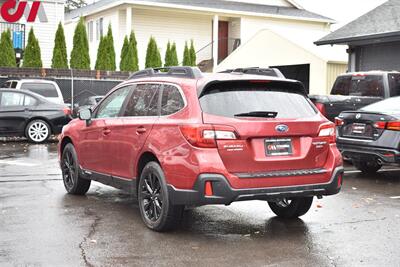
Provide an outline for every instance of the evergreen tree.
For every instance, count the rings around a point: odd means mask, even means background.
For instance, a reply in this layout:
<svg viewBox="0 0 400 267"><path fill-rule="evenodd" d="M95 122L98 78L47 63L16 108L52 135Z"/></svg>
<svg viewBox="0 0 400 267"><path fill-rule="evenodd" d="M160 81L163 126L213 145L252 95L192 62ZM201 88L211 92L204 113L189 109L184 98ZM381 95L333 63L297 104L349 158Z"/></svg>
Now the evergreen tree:
<svg viewBox="0 0 400 267"><path fill-rule="evenodd" d="M161 57L156 41L153 37L151 37L148 44L146 55L146 60L145 67L148 68L153 68L162 67L162 62Z"/></svg>
<svg viewBox="0 0 400 267"><path fill-rule="evenodd" d="M55 37L55 43L53 51L52 64L51 68L60 69L67 69L68 67L68 63L66 45L64 31L61 22L60 22L57 29Z"/></svg>
<svg viewBox="0 0 400 267"><path fill-rule="evenodd" d="M166 50L164 62L165 62L164 65L166 67L172 66L171 63L172 58L171 57L172 53L171 55L171 45L169 41L168 41L167 45L167 49Z"/></svg>
<svg viewBox="0 0 400 267"><path fill-rule="evenodd" d="M121 71L128 71L128 66L127 68L128 60L127 54L129 46L130 45L127 36L125 36L122 48L121 50L120 63L119 67Z"/></svg>
<svg viewBox="0 0 400 267"><path fill-rule="evenodd" d="M171 66L178 66L179 64L177 53L176 47L176 43L175 42L172 44L171 51Z"/></svg>
<svg viewBox="0 0 400 267"><path fill-rule="evenodd" d="M90 69L90 61L88 41L87 36L86 29L83 18L81 17L76 27L73 39L73 48L71 54L70 63L70 67L74 69Z"/></svg>
<svg viewBox="0 0 400 267"><path fill-rule="evenodd" d="M16 67L16 62L15 53L11 39L11 34L10 30L6 30L8 31L4 31L1 35L0 44L0 51L2 51L0 54L0 67Z"/></svg>
<svg viewBox="0 0 400 267"><path fill-rule="evenodd" d="M41 52L38 40L35 37L33 28L31 28L30 32L29 32L27 45L25 51L24 59L23 63L23 67L36 68L42 68Z"/></svg>
<svg viewBox="0 0 400 267"><path fill-rule="evenodd" d="M183 66L190 66L192 65L190 53L190 52L186 41L185 44L185 45L183 57Z"/></svg>
<svg viewBox="0 0 400 267"><path fill-rule="evenodd" d="M189 52L190 56L191 65L189 66L194 66L198 65L196 63L196 52L194 47L194 43L192 39L191 42L191 44Z"/></svg>
<svg viewBox="0 0 400 267"><path fill-rule="evenodd" d="M129 43L132 48L133 58L133 67L131 71L138 71L139 69L139 63L138 56L137 43L136 38L133 30L130 35L129 42Z"/></svg>
<svg viewBox="0 0 400 267"><path fill-rule="evenodd" d="M106 38L105 36L101 36L97 52L97 57L95 67L96 70L106 70L107 68L107 59L105 55L106 47Z"/></svg>
<svg viewBox="0 0 400 267"><path fill-rule="evenodd" d="M115 53L113 37L112 31L111 24L109 24L106 39L106 52L103 56L107 57L106 70L115 71L116 69L115 57Z"/></svg>

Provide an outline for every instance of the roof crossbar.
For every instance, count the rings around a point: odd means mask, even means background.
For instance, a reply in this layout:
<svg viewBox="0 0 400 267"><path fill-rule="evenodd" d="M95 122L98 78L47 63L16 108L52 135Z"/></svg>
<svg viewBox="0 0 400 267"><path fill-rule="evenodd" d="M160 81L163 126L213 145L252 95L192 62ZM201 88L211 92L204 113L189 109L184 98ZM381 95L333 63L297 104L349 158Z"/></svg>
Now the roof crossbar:
<svg viewBox="0 0 400 267"><path fill-rule="evenodd" d="M202 77L202 73L199 68L195 67L179 66L174 66L172 67L149 68L133 73L129 78L129 80L133 79L137 79L145 77L155 77L160 76L165 77L169 76L170 77L177 77L193 79L201 78Z"/></svg>

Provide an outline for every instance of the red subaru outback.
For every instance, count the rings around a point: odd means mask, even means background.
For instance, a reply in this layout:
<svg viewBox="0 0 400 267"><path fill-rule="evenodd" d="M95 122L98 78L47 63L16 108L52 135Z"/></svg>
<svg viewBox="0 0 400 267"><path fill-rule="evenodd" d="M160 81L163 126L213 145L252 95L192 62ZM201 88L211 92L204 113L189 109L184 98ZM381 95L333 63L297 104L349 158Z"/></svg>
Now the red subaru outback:
<svg viewBox="0 0 400 267"><path fill-rule="evenodd" d="M64 184L68 193L79 195L86 194L92 179L117 188L130 190L137 197L143 221L150 228L157 231L164 231L177 225L185 206L197 206L211 204L229 204L235 201L252 200L266 200L274 213L280 217L291 218L303 215L310 209L314 197L337 194L341 189L343 172L342 158L335 144L335 126L319 113L307 97L303 85L297 81L273 77L231 73L203 75L197 68L173 67L166 69L148 69L136 73L127 81L114 88L93 110L80 111L80 119L73 120L63 129L59 145L59 152Z"/></svg>

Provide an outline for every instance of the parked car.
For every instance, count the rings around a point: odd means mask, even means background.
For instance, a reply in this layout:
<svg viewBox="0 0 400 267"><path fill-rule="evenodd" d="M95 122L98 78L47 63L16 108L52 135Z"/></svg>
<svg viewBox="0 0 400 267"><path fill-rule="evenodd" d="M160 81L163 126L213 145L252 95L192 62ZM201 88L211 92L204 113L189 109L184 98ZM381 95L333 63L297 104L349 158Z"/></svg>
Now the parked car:
<svg viewBox="0 0 400 267"><path fill-rule="evenodd" d="M0 89L0 136L25 136L30 142L37 143L45 142L49 138L51 134L59 134L64 126L71 120L71 112L69 108L64 105L52 103L39 95L26 90L12 89Z"/></svg>
<svg viewBox="0 0 400 267"><path fill-rule="evenodd" d="M338 136L337 140L338 146L343 155L351 159L355 167L365 173L376 173L383 165L392 164L400 165L400 96L381 101L362 108L357 111L352 111L342 112L338 118L336 118L336 123L338 131Z"/></svg>
<svg viewBox="0 0 400 267"><path fill-rule="evenodd" d="M309 97L317 107L328 119L332 121L343 111L352 110L356 110L368 105L382 100L391 97L400 95L400 72L370 71L368 72L360 72L348 73L338 76L334 84L330 95L326 96L322 95L310 95Z"/></svg>
<svg viewBox="0 0 400 267"><path fill-rule="evenodd" d="M129 80L117 86L98 104L93 112L89 109L81 110L79 119L75 119L65 127L60 137L59 152L64 185L69 194L83 195L89 190L92 179L117 188L127 189L137 196L142 219L149 228L158 231L163 231L176 226L181 217L184 206L197 206L211 204L230 204L235 201L252 200L266 200L274 213L280 217L292 218L304 215L311 207L314 196L321 197L338 193L342 184L343 167L341 154L336 147L335 125L322 116L308 98L302 83L281 78L241 74L202 74L197 68L183 67L175 67L166 69L149 69L135 73Z"/></svg>
<svg viewBox="0 0 400 267"><path fill-rule="evenodd" d="M74 110L73 112L74 116L78 116L77 115L81 109L93 108L95 106L105 97L103 96L98 95L96 96L91 96L85 99L81 102L74 105Z"/></svg>
<svg viewBox="0 0 400 267"><path fill-rule="evenodd" d="M22 79L20 80L9 80L4 83L2 87L5 88L12 88L31 91L44 97L50 101L56 103L60 104L64 104L63 96L59 87L57 83L53 81L38 79Z"/></svg>

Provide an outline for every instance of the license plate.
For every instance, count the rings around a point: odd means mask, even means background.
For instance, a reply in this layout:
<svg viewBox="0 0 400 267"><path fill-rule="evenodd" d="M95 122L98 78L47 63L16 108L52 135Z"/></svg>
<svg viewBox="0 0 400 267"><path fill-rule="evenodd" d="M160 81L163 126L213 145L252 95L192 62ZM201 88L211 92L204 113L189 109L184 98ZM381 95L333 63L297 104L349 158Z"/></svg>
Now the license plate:
<svg viewBox="0 0 400 267"><path fill-rule="evenodd" d="M283 156L292 155L292 140L290 139L266 139L265 142L266 155L269 156Z"/></svg>
<svg viewBox="0 0 400 267"><path fill-rule="evenodd" d="M367 124L357 123L353 123L352 128L352 133L355 134L363 134L365 133L366 125Z"/></svg>

